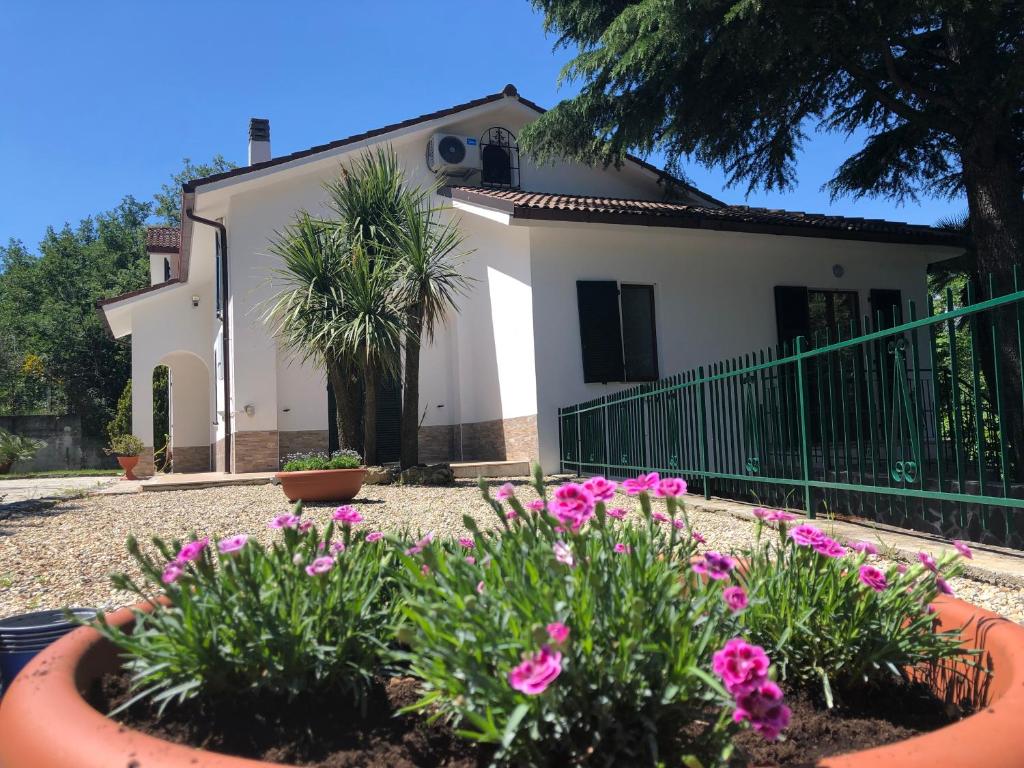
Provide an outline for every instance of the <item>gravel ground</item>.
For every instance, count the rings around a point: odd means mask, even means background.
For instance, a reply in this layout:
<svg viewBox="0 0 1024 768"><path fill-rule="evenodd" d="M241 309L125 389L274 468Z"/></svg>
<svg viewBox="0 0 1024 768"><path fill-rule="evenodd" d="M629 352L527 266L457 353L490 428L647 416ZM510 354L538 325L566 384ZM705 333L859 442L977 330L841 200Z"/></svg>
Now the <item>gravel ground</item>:
<svg viewBox="0 0 1024 768"><path fill-rule="evenodd" d="M112 589L107 576L113 572L137 572L123 545L129 533L146 542L150 537L183 538L193 533L216 537L245 531L266 542L273 536L266 524L270 517L291 509L278 487L268 485L95 496L11 510L0 507L0 617L31 610L75 605L109 609L132 601L132 595ZM438 536L457 536L464 530L463 515L472 514L482 527L498 525L493 513L482 501L474 481L458 481L455 487L415 488L396 486L366 486L355 503L367 521L367 529L433 531ZM959 597L1024 624L1024 590L962 578L951 581ZM691 511L691 524L707 538L708 548L727 551L743 548L752 540L752 524L723 513ZM522 478L512 480L523 503L535 497L534 492ZM325 520L334 505L308 505L306 515ZM618 497L623 507L639 506L634 499ZM504 479L493 479L492 486L500 485Z"/></svg>

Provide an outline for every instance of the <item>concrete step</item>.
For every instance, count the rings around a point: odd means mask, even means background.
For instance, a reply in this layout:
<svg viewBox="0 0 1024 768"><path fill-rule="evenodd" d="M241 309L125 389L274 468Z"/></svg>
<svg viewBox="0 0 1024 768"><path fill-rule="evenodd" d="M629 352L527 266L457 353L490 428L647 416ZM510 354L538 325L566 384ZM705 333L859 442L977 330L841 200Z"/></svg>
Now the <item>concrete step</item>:
<svg viewBox="0 0 1024 768"><path fill-rule="evenodd" d="M479 477L489 478L494 477L525 477L530 475L530 462L526 460L514 461L483 461L450 463L456 479L475 479Z"/></svg>
<svg viewBox="0 0 1024 768"><path fill-rule="evenodd" d="M153 492L187 490L216 487L259 485L271 483L273 478L273 473L248 473L232 474L212 472L204 473L174 473L162 475L140 482L141 490L145 492Z"/></svg>

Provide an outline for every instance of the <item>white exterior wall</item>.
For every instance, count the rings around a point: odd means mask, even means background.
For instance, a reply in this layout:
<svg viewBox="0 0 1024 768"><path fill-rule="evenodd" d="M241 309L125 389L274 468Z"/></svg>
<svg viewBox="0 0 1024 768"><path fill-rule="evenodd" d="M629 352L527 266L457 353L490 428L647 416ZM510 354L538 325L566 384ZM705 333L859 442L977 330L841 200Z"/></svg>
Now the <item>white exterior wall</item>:
<svg viewBox="0 0 1024 768"><path fill-rule="evenodd" d="M858 291L860 315L870 314L868 295L872 288L900 289L903 301L914 299L921 313L925 311L927 262L935 260L942 250L902 245L680 229L591 224L531 227L531 267L534 288L533 305L536 342L539 441L542 464L547 472L558 468L557 408L627 388L630 384L584 384L576 286L576 280L605 280L654 285L659 375L666 376L778 344L774 292L776 285L802 285L814 289ZM832 266L842 264L844 276L834 277Z"/></svg>

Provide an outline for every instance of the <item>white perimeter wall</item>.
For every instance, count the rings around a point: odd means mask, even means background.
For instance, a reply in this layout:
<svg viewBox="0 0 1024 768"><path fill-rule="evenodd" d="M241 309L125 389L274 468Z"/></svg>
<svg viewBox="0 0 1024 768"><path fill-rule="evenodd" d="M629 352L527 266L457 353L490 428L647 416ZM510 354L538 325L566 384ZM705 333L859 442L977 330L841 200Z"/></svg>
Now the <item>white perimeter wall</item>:
<svg viewBox="0 0 1024 768"><path fill-rule="evenodd" d="M926 266L929 261L956 255L953 250L823 239L612 225L531 226L531 262L538 390L538 423L541 458L545 471L558 469L557 408L620 390L631 384L584 384L576 288L576 280L606 280L654 285L659 373L663 377L777 344L774 286L799 285L820 289L858 291L860 315L870 314L868 296L871 288L901 289L903 302L914 299L921 314L926 312ZM834 264L842 264L845 273L839 279L832 274Z"/></svg>

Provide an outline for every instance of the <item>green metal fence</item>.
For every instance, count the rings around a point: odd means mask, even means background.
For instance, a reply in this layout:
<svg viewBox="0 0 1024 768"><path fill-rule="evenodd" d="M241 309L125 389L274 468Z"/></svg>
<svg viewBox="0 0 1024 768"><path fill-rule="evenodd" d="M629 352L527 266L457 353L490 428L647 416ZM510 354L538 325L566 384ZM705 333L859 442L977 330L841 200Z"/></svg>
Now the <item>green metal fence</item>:
<svg viewBox="0 0 1024 768"><path fill-rule="evenodd" d="M907 323L879 316L843 329L739 357L559 409L561 467L564 472L622 477L650 470L686 478L694 491L828 514L856 516L943 535L1024 548L1024 383L1020 369L1024 351L1024 291L1019 276L1010 294L978 301L969 286L958 307L951 289L939 314L930 300L927 315L918 319L914 302L907 303Z"/></svg>

